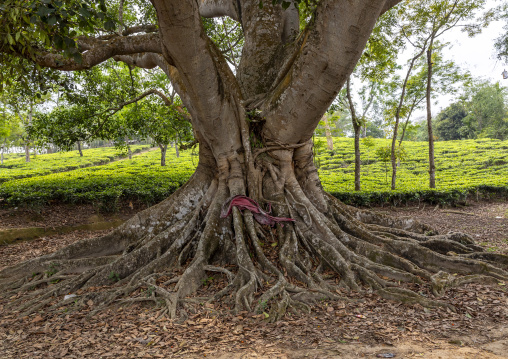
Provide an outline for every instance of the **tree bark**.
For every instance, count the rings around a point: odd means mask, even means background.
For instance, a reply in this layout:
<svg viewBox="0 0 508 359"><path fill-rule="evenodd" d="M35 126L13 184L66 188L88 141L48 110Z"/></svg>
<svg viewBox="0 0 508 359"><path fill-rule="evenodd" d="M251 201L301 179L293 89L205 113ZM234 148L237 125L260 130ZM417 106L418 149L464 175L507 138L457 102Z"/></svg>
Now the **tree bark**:
<svg viewBox="0 0 508 359"><path fill-rule="evenodd" d="M354 137L355 159L355 181L354 179L355 187L355 191L361 191L361 163L360 140L360 135L361 125L362 125L357 117L353 101L351 95L350 77L348 77L347 82L347 97L349 105L352 121L354 132Z"/></svg>
<svg viewBox="0 0 508 359"><path fill-rule="evenodd" d="M178 149L178 144L179 143L175 142L175 149L176 157L179 158L180 156L179 147Z"/></svg>
<svg viewBox="0 0 508 359"><path fill-rule="evenodd" d="M433 40L432 38L427 53L427 65L428 69L427 86L426 92L427 112L428 141L429 147L429 188L436 188L435 177L434 147L434 142L432 124L431 100L432 72L432 50Z"/></svg>
<svg viewBox="0 0 508 359"><path fill-rule="evenodd" d="M166 166L166 160L167 144L158 144L159 147L161 151L161 166Z"/></svg>
<svg viewBox="0 0 508 359"><path fill-rule="evenodd" d="M30 146L28 142L25 145L25 162L29 163L31 159L30 158Z"/></svg>
<svg viewBox="0 0 508 359"><path fill-rule="evenodd" d="M80 157L83 157L83 153L81 147L81 141L77 141L77 146Z"/></svg>
<svg viewBox="0 0 508 359"><path fill-rule="evenodd" d="M328 150L333 151L333 138L331 133L331 129L329 123L327 115L326 114L323 116L323 120L325 129L325 134L327 141L327 146Z"/></svg>

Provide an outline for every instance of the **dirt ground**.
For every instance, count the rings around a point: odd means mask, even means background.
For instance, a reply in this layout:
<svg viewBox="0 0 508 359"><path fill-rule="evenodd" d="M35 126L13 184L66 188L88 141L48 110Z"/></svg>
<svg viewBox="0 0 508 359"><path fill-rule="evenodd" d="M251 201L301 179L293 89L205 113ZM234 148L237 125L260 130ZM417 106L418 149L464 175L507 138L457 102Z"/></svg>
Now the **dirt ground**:
<svg viewBox="0 0 508 359"><path fill-rule="evenodd" d="M416 305L407 305L383 299L368 291L361 293L339 293L344 300L317 302L310 314L302 316L289 314L281 321L271 324L264 314L243 312L234 316L224 303L209 304L198 300L188 304L185 310L186 318L178 321L159 316L161 310L151 303L116 305L96 315L88 316L98 303L87 302L85 308L74 310L73 305L63 306L52 312L43 311L23 317L8 306L10 300L0 299L0 358L229 358L375 358L392 353L395 358L508 358L508 303L507 282L494 286L471 285L448 290L444 299L456 307L457 313L447 309L429 309ZM508 254L508 202L481 202L463 208L409 207L396 208L380 207L373 209L398 216L411 216L434 226L442 233L457 230L471 234L487 251ZM0 229L39 226L55 226L80 224L95 220L109 220L128 217L140 209L127 204L119 214L98 216L92 206L56 206L37 212L18 209L0 211ZM91 236L99 236L105 232L76 232L68 234L51 236L0 247L0 268L50 252L74 241ZM206 295L222 285L219 277L210 280L198 295ZM424 286L413 285L412 289L426 295L428 289ZM56 304L63 298L55 298Z"/></svg>

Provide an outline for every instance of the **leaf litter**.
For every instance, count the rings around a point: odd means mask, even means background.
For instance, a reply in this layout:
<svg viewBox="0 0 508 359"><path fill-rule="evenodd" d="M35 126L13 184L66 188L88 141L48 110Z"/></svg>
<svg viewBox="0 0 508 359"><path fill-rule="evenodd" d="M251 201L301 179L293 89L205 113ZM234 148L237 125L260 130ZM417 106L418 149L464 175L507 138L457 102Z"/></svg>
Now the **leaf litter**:
<svg viewBox="0 0 508 359"><path fill-rule="evenodd" d="M492 342L508 344L508 295L506 285L486 286L471 284L448 290L444 299L457 308L456 314L447 308L429 309L416 305L408 305L383 299L373 293L340 292L346 301L319 301L312 309L312 313L302 316L288 314L279 322L269 323L266 314L242 312L234 315L224 302L213 304L198 300L223 287L228 280L215 272L192 301L187 302L186 319L171 320L161 314L157 306L140 303L112 306L107 310L88 316L96 304L90 300L85 308L75 312L72 305L63 305L53 312L42 311L19 319L19 314L7 308L7 302L0 302L0 358L73 358L305 358L374 357L378 354L394 353L396 358L415 357L433 358L440 350L451 350L458 359L463 351L464 357L493 358L502 357L507 349L492 347ZM73 233L0 247L0 267L48 253L79 239L100 233L73 232ZM423 285L411 284L410 288L424 295L431 295ZM78 291L72 299L78 300L83 291ZM481 211L488 211L488 205L482 205ZM487 348L500 356L488 352L481 348ZM55 298L55 303L62 302L63 298Z"/></svg>

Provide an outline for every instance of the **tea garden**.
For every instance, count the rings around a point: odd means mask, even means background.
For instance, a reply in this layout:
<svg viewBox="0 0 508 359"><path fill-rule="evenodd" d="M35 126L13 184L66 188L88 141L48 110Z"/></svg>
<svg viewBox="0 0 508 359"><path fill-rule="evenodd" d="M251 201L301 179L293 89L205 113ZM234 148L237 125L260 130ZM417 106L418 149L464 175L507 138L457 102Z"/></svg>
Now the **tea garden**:
<svg viewBox="0 0 508 359"><path fill-rule="evenodd" d="M404 151L399 163L396 190L390 190L391 164L388 156L382 156L383 150L390 146L390 140L365 138L361 147L361 179L362 191L354 192L354 161L353 138L334 138L334 150L327 150L325 138L315 137L315 160L324 189L346 203L366 206L385 203L400 205L414 202L436 204L459 204L471 199L498 197L508 197L508 142L488 139L436 142L437 190L428 189L427 143L423 142L403 142ZM113 147L83 150L84 156L80 157L77 151L38 155L26 164L23 154L9 154L0 169L0 207L38 207L54 203L91 203L106 211L114 211L122 201L135 201L150 205L160 202L188 180L198 163L197 149L180 151L180 158L175 157L175 148L169 148L165 167L160 167L160 152L156 150L137 154L130 160ZM132 146L134 153L146 150L146 146Z"/></svg>

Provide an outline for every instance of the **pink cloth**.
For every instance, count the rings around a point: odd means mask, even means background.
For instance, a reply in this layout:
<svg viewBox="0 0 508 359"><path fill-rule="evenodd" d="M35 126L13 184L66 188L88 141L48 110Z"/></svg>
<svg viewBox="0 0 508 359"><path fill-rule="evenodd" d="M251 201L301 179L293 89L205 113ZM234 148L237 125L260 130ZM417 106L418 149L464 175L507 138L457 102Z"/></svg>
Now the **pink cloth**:
<svg viewBox="0 0 508 359"><path fill-rule="evenodd" d="M242 195L238 195L227 200L224 204L222 208L221 215L221 219L229 216L234 205L240 210L244 210L246 209L252 212L254 217L258 223L265 225L275 226L277 223L281 223L281 226L283 226L282 222L294 222L295 220L291 218L277 217L271 216L269 213L271 213L271 206L269 203L269 208L267 212L262 209L257 202L250 198Z"/></svg>

